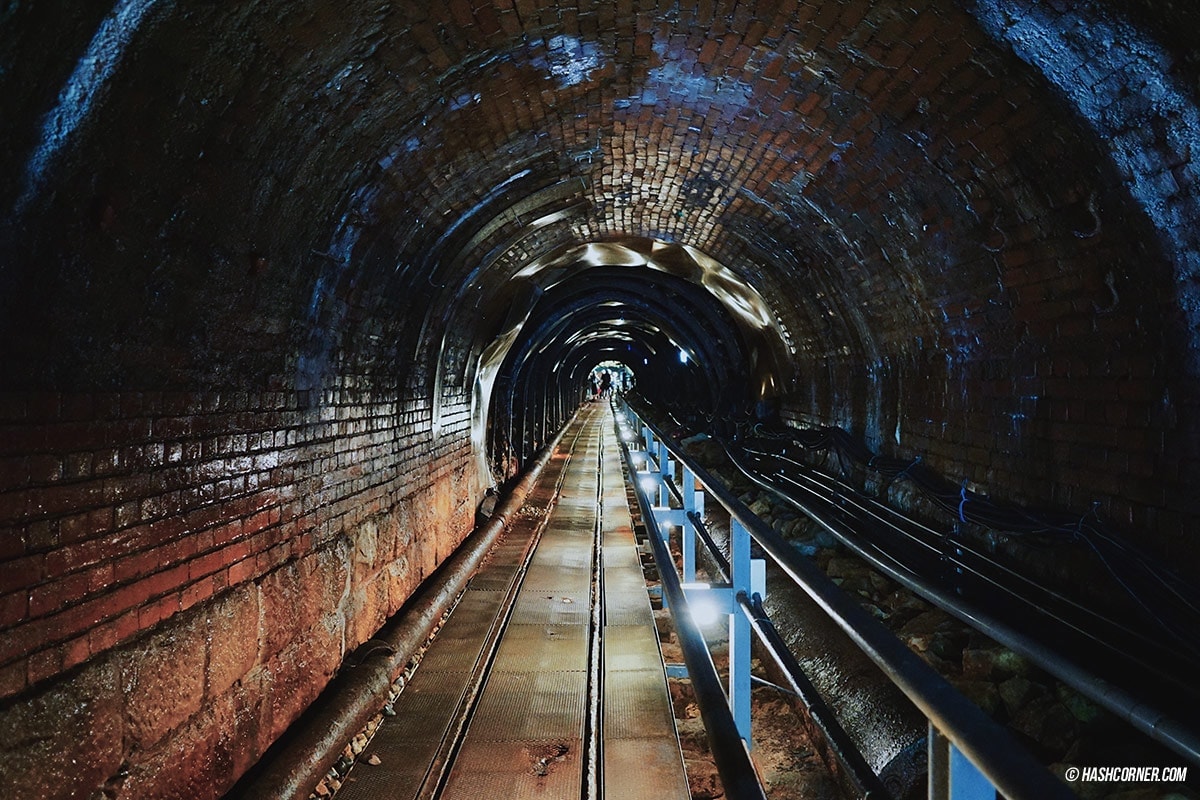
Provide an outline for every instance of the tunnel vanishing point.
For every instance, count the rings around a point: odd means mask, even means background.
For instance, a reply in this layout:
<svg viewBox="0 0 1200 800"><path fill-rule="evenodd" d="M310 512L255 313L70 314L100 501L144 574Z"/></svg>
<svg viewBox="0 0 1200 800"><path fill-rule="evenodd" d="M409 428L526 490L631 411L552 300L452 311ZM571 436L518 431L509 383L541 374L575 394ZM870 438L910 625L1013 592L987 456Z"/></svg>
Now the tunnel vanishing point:
<svg viewBox="0 0 1200 800"><path fill-rule="evenodd" d="M582 398L590 369L610 360L630 366L644 402L681 419L740 420L768 407L793 427L840 426L878 454L921 462L966 489L1020 507L1098 520L1184 576L1200 577L1200 6L1185 0L519 0L226 2L12 0L0 6L0 783L23 797L220 797L290 725L337 671L470 532L483 493L510 480L556 432Z"/></svg>

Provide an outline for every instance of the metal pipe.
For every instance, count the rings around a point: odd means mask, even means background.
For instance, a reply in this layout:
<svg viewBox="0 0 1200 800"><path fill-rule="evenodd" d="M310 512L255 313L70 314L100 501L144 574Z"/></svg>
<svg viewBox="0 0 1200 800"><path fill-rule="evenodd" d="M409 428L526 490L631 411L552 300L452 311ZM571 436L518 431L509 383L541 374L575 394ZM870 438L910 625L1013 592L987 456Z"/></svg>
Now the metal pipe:
<svg viewBox="0 0 1200 800"><path fill-rule="evenodd" d="M781 536L763 523L732 493L678 448L674 448L677 458L684 460L714 497L749 530L755 541L847 634L945 735L984 772L1005 797L1015 800L1072 799L1072 792L1012 738L1011 734L963 696L860 605L832 582L815 564L797 553ZM643 420L660 440L667 438L655 425Z"/></svg>
<svg viewBox="0 0 1200 800"><path fill-rule="evenodd" d="M337 761L346 745L380 709L393 682L426 641L530 493L565 432L566 425L540 454L486 523L475 530L465 541L417 590L376 636L377 646L357 665L345 664L309 708L226 795L226 800L296 800L306 798Z"/></svg>
<svg viewBox="0 0 1200 800"><path fill-rule="evenodd" d="M753 627L766 651L776 663L796 697L803 703L807 716L820 735L811 737L819 748L833 751L822 759L832 769L836 764L835 776L851 796L863 798L888 798L890 794L836 718L832 711L819 694L765 612L759 594L750 599L743 593L739 593L736 600Z"/></svg>
<svg viewBox="0 0 1200 800"><path fill-rule="evenodd" d="M1195 764L1200 764L1200 735L1157 706L1139 699L1120 687L1082 668L1078 664L1039 642L1033 641L978 606L894 566L846 535L829 518L797 499L789 496L790 501L833 534L858 556L875 568L994 640L1034 662L1054 676L1153 739ZM743 468L749 477L771 491L775 491L769 484L758 480Z"/></svg>
<svg viewBox="0 0 1200 800"><path fill-rule="evenodd" d="M686 598L669 551L663 540L655 518L639 487L635 493L657 564L664 595L675 625L682 653L698 703L713 757L727 797L733 800L767 800L758 778L745 744L738 732L718 675L702 635L688 610ZM637 474L627 447L621 446L629 475Z"/></svg>

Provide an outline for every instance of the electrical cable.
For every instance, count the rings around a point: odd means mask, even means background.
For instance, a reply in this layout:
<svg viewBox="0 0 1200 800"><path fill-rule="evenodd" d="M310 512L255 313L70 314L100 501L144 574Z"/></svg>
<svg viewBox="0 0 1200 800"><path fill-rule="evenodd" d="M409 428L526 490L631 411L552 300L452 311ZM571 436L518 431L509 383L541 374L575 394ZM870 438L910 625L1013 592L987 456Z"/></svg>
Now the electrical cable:
<svg viewBox="0 0 1200 800"><path fill-rule="evenodd" d="M1098 501L1081 516L1050 510L1035 510L996 502L970 489L966 478L957 486L924 464L920 455L908 461L875 453L863 442L839 427L798 428L779 424L770 426L758 421L748 427L750 438L798 444L804 451L833 453L844 467L842 456L879 475L887 486L904 478L918 488L924 498L960 522L1007 534L1042 536L1060 543L1079 543L1088 548L1117 584L1160 629L1187 651L1197 652L1194 634L1188 635L1188 626L1180 617L1200 617L1200 601L1193 588L1146 553L1114 534L1100 518Z"/></svg>

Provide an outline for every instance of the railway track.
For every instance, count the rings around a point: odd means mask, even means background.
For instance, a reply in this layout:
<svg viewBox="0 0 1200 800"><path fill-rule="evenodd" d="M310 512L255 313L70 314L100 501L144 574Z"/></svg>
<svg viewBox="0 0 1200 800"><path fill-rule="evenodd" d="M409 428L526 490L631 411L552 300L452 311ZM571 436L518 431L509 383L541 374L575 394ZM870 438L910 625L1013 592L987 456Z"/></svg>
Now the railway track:
<svg viewBox="0 0 1200 800"><path fill-rule="evenodd" d="M490 797L687 798L689 794L653 618L625 501L624 483L605 408L594 406L581 411L555 459L557 478L552 488L541 487L527 504L525 529L511 530L471 582L393 706L395 714L381 725L336 793L338 800L401 799L423 800Z"/></svg>
<svg viewBox="0 0 1200 800"><path fill-rule="evenodd" d="M341 800L473 798L483 796L599 798L688 797L688 788L665 682L663 659L647 599L610 412L596 404L577 414L550 463L551 485L538 485L518 517L528 523L509 532L471 582L416 672L335 796ZM768 442L753 442L727 451L740 470L764 490L813 519L874 568L1044 667L1193 762L1194 733L1181 719L1197 719L1197 689L1183 677L1197 665L1187 648L1171 647L1149 630L1107 617L1062 593L1047 589L972 541L913 521L833 477L823 474ZM912 796L911 774L893 782L868 748L859 751L829 708L819 707L815 732L832 737L831 772L857 772L851 784L870 787L869 795ZM909 702L857 701L858 711L892 718L865 724L866 738L891 737L924 766L925 718L883 711ZM765 607L759 598L740 598L760 635L771 636L776 615L785 627L825 630L813 615L797 623L789 614L807 598L779 591ZM722 773L730 797L764 797L761 785ZM837 654L847 675L861 673L850 650L863 646L851 629L849 645ZM1014 797L1041 797L1044 784L1013 776ZM715 734L705 715L717 760L741 748ZM867 647L876 663L902 657L886 643ZM987 756L993 765L1025 764L1024 756ZM841 618L821 636L826 643L850 624ZM945 719L978 719L978 709L961 714L955 705ZM707 490L728 494L712 475L703 474ZM811 695L813 687L791 674L791 686ZM924 679L902 678L908 697ZM787 670L770 674L777 683L789 683ZM1174 715L1161 710L1167 697L1175 700ZM640 517L654 516L643 498ZM730 767L753 777L754 767ZM723 557L718 551L714 567L719 574ZM778 659L796 665L795 653ZM870 687L862 697L883 697Z"/></svg>

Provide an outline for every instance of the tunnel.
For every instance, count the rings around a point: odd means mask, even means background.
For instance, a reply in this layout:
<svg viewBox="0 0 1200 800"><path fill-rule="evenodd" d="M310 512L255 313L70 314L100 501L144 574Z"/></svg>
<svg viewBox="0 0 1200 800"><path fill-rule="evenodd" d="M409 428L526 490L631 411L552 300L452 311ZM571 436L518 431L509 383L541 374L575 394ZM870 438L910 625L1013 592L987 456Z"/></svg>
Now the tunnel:
<svg viewBox="0 0 1200 800"><path fill-rule="evenodd" d="M837 427L881 457L919 462L957 488L1059 519L1096 520L1189 581L1200 578L1200 43L1200 10L1169 0L540 0L223 2L14 0L0 5L0 744L2 780L24 797L223 797L320 694L348 655L369 640L470 533L481 501L512 484L582 403L597 364L627 367L645 407L706 430L764 420L796 428Z"/></svg>

